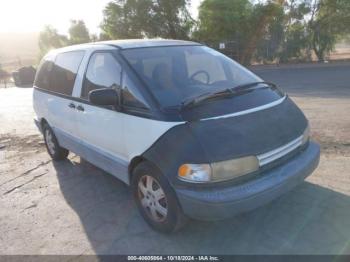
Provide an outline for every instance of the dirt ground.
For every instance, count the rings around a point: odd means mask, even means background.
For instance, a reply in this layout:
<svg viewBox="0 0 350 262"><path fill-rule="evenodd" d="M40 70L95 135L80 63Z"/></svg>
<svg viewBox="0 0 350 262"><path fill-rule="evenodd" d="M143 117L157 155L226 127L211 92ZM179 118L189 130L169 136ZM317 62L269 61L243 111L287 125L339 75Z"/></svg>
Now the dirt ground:
<svg viewBox="0 0 350 262"><path fill-rule="evenodd" d="M213 223L192 221L181 231L172 235L163 235L151 230L137 213L127 186L126 185L71 153L67 161L56 163L52 162L45 150L42 138L32 121L34 112L31 103L32 88L16 88L0 89L0 254L192 254L350 254L350 85L350 65L344 64L339 67L305 68L281 68L257 69L256 72L267 80L279 83L302 109L310 121L313 139L321 144L321 161L317 170L302 184L290 192L269 204L251 212L240 215L228 220Z"/></svg>

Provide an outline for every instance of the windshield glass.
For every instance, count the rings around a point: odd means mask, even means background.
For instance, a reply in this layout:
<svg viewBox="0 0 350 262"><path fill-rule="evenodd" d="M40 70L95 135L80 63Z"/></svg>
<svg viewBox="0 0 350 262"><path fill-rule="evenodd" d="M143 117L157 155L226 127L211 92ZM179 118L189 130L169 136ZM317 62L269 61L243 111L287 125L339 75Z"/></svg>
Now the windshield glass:
<svg viewBox="0 0 350 262"><path fill-rule="evenodd" d="M180 106L183 101L203 95L201 94L216 92L237 86L249 83L262 81L260 78L231 59L220 53L210 48L203 46L174 46L172 47L159 47L132 49L122 51L124 56L138 74L147 84L149 88L160 104L164 107Z"/></svg>

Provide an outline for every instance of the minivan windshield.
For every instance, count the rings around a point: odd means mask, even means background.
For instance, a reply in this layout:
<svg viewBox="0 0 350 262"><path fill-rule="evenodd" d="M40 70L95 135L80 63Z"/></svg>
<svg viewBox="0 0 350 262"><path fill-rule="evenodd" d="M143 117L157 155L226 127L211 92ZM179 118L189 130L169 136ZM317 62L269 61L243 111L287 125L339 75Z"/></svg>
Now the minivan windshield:
<svg viewBox="0 0 350 262"><path fill-rule="evenodd" d="M122 51L123 55L137 73L146 83L151 91L162 107L174 107L181 106L186 101L208 94L215 93L247 84L261 82L260 78L231 59L220 53L206 46L194 45L196 46L147 47L143 48L127 49Z"/></svg>

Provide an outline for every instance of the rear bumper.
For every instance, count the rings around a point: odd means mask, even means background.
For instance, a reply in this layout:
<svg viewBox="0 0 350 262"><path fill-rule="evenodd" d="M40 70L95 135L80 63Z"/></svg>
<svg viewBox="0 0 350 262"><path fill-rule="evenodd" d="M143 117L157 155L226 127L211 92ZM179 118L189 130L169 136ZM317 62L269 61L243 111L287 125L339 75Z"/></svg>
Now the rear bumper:
<svg viewBox="0 0 350 262"><path fill-rule="evenodd" d="M191 218L203 220L216 220L228 218L240 213L248 211L265 204L290 190L300 183L315 170L319 163L320 151L319 145L311 141L307 148L301 153L294 157L284 164L266 172L264 176L246 183L230 187L211 189L175 189L179 200L185 214Z"/></svg>

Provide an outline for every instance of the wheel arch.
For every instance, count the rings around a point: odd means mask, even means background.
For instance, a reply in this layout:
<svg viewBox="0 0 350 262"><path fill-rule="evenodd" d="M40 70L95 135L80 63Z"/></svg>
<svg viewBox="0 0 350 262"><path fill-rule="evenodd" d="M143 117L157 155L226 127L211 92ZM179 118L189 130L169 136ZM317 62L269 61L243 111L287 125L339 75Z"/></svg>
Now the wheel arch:
<svg viewBox="0 0 350 262"><path fill-rule="evenodd" d="M48 121L44 118L41 118L40 121L40 125L42 129L43 129L43 128L45 124L49 125Z"/></svg>
<svg viewBox="0 0 350 262"><path fill-rule="evenodd" d="M135 156L130 162L128 166L128 173L130 184L132 179L133 173L133 172L138 165L143 162L147 162L154 166L155 167L160 170L159 168L154 162L147 158L143 155L138 155L140 156Z"/></svg>
<svg viewBox="0 0 350 262"><path fill-rule="evenodd" d="M128 174L130 183L131 183L133 172L137 165L144 161L147 161L144 157L140 155L141 156L135 156L130 162L128 166Z"/></svg>

